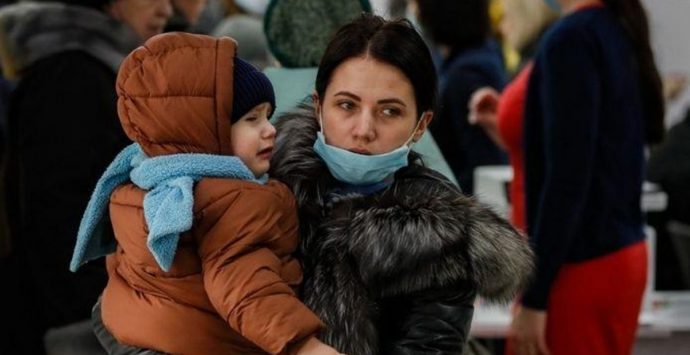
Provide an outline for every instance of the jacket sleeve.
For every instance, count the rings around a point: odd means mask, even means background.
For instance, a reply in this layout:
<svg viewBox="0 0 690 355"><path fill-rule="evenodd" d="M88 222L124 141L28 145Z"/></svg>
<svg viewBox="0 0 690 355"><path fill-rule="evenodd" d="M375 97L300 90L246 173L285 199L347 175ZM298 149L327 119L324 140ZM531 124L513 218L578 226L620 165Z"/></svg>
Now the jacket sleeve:
<svg viewBox="0 0 690 355"><path fill-rule="evenodd" d="M279 194L267 189L256 189L230 193L204 210L204 218L215 220L198 239L200 256L202 260L204 286L214 307L222 318L226 320L231 328L270 354L283 353L289 345L316 333L322 326L320 320L298 298L282 274L287 271L301 276L301 270L296 260L287 261L296 247L297 221L294 199L286 193Z"/></svg>
<svg viewBox="0 0 690 355"><path fill-rule="evenodd" d="M424 292L404 302L409 310L401 320L395 334L385 344L384 354L396 354L400 355L415 354L461 354L468 337L474 308L473 304L476 293L472 287L464 290L450 289Z"/></svg>
<svg viewBox="0 0 690 355"><path fill-rule="evenodd" d="M528 232L537 257L536 273L533 281L523 294L522 303L526 307L543 310L547 308L548 298L552 285L572 246L578 223L583 217L583 212L594 172L595 155L600 141L598 128L602 119L598 113L603 97L597 51L599 44L579 30L571 29L551 34L536 60L534 70L539 71L541 80L530 84L528 95L539 95L543 120L541 127L536 126L534 118L538 116L528 104L525 113L525 142ZM536 161L543 161L543 179L538 190L534 188L538 169ZM543 139L543 151L534 150L533 138ZM530 137L536 132L543 132L542 137Z"/></svg>

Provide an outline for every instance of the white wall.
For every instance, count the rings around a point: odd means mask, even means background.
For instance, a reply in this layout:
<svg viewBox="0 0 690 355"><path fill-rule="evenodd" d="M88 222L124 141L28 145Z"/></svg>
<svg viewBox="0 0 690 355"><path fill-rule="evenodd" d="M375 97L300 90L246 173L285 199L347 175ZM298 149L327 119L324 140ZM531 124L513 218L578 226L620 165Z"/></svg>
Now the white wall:
<svg viewBox="0 0 690 355"><path fill-rule="evenodd" d="M643 0L648 12L653 44L658 67L662 75L675 74L683 74L690 79L690 0ZM683 119L690 106L690 87L686 87L676 100L667 103L666 125L669 127Z"/></svg>
<svg viewBox="0 0 690 355"><path fill-rule="evenodd" d="M648 12L650 19L650 24L656 57L659 68L663 73L677 73L677 72L690 74L690 0L643 0Z"/></svg>

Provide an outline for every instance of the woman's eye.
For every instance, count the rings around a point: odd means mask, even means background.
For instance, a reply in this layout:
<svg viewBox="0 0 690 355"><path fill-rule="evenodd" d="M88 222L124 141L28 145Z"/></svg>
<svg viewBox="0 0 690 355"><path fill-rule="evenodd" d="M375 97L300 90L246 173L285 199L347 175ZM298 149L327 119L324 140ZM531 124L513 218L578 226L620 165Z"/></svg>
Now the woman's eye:
<svg viewBox="0 0 690 355"><path fill-rule="evenodd" d="M337 105L341 108L348 111L354 108L354 104L353 103L348 101L343 101L345 102L341 102Z"/></svg>
<svg viewBox="0 0 690 355"><path fill-rule="evenodd" d="M395 108L386 108L382 110L383 115L389 117L396 117L400 115L401 113L401 111L399 109Z"/></svg>

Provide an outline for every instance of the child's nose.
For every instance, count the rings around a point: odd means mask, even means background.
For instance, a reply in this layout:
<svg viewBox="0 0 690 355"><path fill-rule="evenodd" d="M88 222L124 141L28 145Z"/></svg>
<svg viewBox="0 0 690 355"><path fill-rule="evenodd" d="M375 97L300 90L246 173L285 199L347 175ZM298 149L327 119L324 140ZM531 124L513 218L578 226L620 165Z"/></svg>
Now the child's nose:
<svg viewBox="0 0 690 355"><path fill-rule="evenodd" d="M276 134L276 130L274 126L268 121L266 121L265 126L263 130L263 137L266 138L274 138Z"/></svg>

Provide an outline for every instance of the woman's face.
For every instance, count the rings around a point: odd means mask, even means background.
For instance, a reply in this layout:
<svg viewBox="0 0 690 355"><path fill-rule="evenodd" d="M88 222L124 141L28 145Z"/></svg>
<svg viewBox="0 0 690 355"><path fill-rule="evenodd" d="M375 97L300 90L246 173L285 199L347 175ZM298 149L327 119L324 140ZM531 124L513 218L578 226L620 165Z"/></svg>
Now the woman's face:
<svg viewBox="0 0 690 355"><path fill-rule="evenodd" d="M361 56L349 59L340 64L333 72L323 98L315 97L317 118L321 113L324 135L328 144L357 153L370 155L386 153L400 147L411 139L415 142L421 137L432 117L432 111L426 111L418 125L417 108L412 84L399 68L368 57Z"/></svg>
<svg viewBox="0 0 690 355"><path fill-rule="evenodd" d="M128 25L143 41L155 35L162 33L163 29L173 12L171 2L171 0L114 0L106 11L114 18Z"/></svg>

